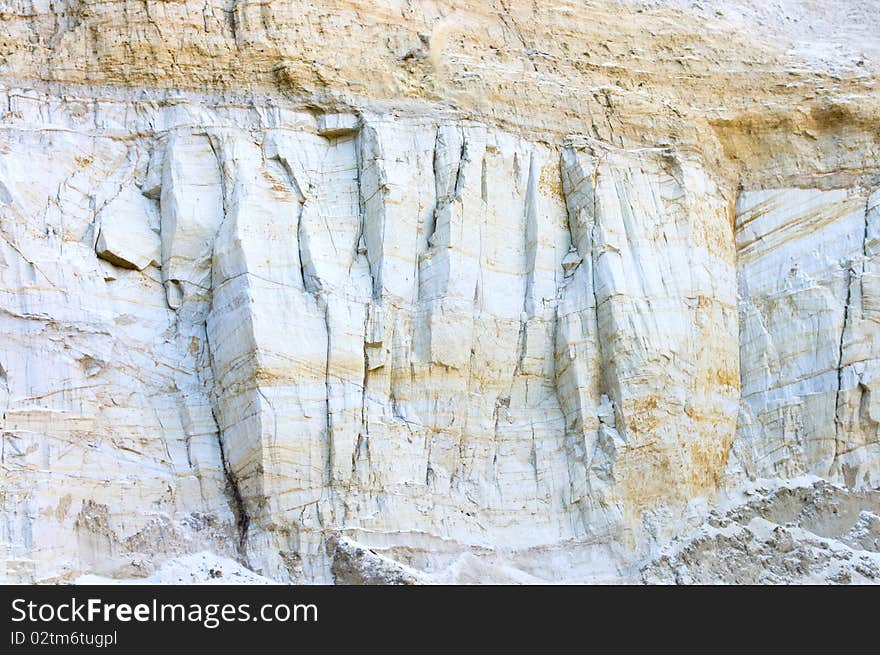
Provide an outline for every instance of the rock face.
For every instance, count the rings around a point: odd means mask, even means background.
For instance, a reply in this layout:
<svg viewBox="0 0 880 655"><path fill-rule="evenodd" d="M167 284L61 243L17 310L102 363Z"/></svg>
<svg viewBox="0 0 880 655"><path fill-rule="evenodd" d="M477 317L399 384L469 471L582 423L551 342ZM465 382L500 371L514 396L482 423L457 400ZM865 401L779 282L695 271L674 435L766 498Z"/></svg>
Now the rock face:
<svg viewBox="0 0 880 655"><path fill-rule="evenodd" d="M815 189L773 189L739 194L736 223L739 272L742 389L741 454L746 470L755 475L787 477L807 472L844 481L848 486L880 488L878 429L880 425L880 321L875 299L880 292L877 205L880 195L857 187L824 191Z"/></svg>
<svg viewBox="0 0 880 655"><path fill-rule="evenodd" d="M852 3L848 12L733 1L712 12L683 2L639 3L571 3L424 3L323 1L304 3L15 3L0 21L0 405L2 411L1 579L8 582L59 582L102 578L170 580L192 563L192 580L202 580L206 561L239 562L248 581L372 583L600 581L689 582L876 582L880 443L880 186L876 38L853 39L880 29L877 2ZM787 20L792 11L830 50L807 49ZM743 488L765 500L734 503Z"/></svg>

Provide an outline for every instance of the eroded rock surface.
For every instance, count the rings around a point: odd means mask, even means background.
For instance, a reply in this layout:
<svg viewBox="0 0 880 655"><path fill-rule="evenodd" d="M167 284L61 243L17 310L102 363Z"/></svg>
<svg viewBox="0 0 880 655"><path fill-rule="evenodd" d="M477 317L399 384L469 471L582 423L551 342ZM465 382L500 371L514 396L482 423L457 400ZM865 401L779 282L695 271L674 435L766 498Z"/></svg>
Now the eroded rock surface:
<svg viewBox="0 0 880 655"><path fill-rule="evenodd" d="M208 551L274 581L327 583L534 582L870 582L876 580L876 491L880 485L880 155L876 58L877 2L853 3L848 12L731 1L712 11L682 2L511 3L365 4L350 0L286 5L151 3L15 3L0 19L0 235L1 579L11 582L63 582L88 576L158 580ZM754 479L771 479L766 502L729 509L727 498ZM791 13L830 46L809 50L786 18ZM804 494L811 513L779 518L788 494ZM812 486L794 488L783 481L806 475ZM830 509L845 506L846 526Z"/></svg>
<svg viewBox="0 0 880 655"><path fill-rule="evenodd" d="M738 502L711 512L705 524L692 534L676 540L641 570L643 581L650 583L709 584L877 584L880 576L880 495L877 491L857 492L821 480L799 478L785 484L749 485Z"/></svg>

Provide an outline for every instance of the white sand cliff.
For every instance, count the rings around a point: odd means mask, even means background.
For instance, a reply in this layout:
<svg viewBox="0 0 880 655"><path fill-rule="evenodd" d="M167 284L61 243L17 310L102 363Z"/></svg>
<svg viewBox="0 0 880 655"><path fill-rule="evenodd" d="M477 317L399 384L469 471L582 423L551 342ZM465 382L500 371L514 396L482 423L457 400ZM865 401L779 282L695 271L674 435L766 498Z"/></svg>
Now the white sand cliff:
<svg viewBox="0 0 880 655"><path fill-rule="evenodd" d="M0 581L11 583L95 581L342 583L867 583L880 581L880 38L880 2L474 1L317 0L279 3L18 0L0 12Z"/></svg>

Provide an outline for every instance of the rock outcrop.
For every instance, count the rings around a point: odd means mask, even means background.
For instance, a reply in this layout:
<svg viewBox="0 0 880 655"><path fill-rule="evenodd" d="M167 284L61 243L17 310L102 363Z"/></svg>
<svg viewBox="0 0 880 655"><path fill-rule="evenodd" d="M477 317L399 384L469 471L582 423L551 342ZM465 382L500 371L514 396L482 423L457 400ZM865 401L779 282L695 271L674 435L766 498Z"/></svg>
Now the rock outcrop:
<svg viewBox="0 0 880 655"><path fill-rule="evenodd" d="M3 484L0 493L0 579L10 582L57 582L101 578L165 580L199 557L236 560L241 580L321 583L540 582L876 582L877 492L880 480L880 160L876 1L856 2L826 14L786 3L729 2L712 11L684 2L421 3L322 1L301 3L16 2L0 18L0 392ZM729 500L761 479L768 501L734 506ZM791 17L825 40L828 49L808 48ZM794 512L789 495L803 496L811 512ZM843 503L847 520L827 509Z"/></svg>
<svg viewBox="0 0 880 655"><path fill-rule="evenodd" d="M752 484L711 512L704 525L691 533L676 539L641 569L642 580L648 583L711 584L878 584L880 575L880 493L873 491L856 492L820 479L802 477L775 484Z"/></svg>

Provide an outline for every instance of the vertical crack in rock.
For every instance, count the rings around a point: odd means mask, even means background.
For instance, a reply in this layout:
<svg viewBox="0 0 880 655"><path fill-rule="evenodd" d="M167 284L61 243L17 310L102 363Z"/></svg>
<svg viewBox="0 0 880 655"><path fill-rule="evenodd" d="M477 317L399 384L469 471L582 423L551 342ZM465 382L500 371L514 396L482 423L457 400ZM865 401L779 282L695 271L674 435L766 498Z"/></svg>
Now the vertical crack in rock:
<svg viewBox="0 0 880 655"><path fill-rule="evenodd" d="M355 147L356 179L356 187L358 191L358 233L356 243L356 254L352 266L358 255L364 255L368 262L371 284L372 300L382 302L382 271L384 260L384 238L386 219L386 210L384 200L381 196L388 188L384 165L380 164L384 159L381 141L376 127L365 124L357 135ZM369 178L365 179L367 169L371 170Z"/></svg>
<svg viewBox="0 0 880 655"><path fill-rule="evenodd" d="M239 555L244 563L249 567L247 548L248 531L251 521L241 491L238 479L231 467L227 458L221 428L216 416L213 406L210 411L217 429L217 438L220 454L221 462L226 479L229 492L231 496L233 511L235 516L239 539L237 546Z"/></svg>
<svg viewBox="0 0 880 655"><path fill-rule="evenodd" d="M538 247L538 226L539 220L537 204L538 180L540 173L535 152L530 151L528 176L524 202L524 222L525 226L524 235L525 272L526 276L523 311L529 319L535 315L536 309L533 297L534 293L536 260Z"/></svg>
<svg viewBox="0 0 880 655"><path fill-rule="evenodd" d="M12 395L11 394L9 375L5 367L0 363L0 396L3 400L2 402L3 410L0 416L0 464L5 465L6 461L6 443L8 435L6 431L7 425L7 417L9 412Z"/></svg>
<svg viewBox="0 0 880 655"><path fill-rule="evenodd" d="M435 198L435 206L432 223L426 229L427 246L437 248L448 247L450 238L450 205L461 201L466 181L465 168L469 161L467 136L462 128L442 125L437 127L432 165L436 187ZM450 170L454 165L454 171ZM440 235L438 240L438 230Z"/></svg>
<svg viewBox="0 0 880 655"><path fill-rule="evenodd" d="M317 296L319 306L323 312L326 338L325 347L324 380L325 389L326 447L325 478L328 482L330 494L334 494L334 442L333 423L331 407L331 396L332 392L331 375L332 333L329 312L329 304L327 298L321 294Z"/></svg>
<svg viewBox="0 0 880 655"><path fill-rule="evenodd" d="M213 154L220 173L221 200L223 208L223 219L224 221L228 213L227 205L228 201L228 197L231 190L227 188L226 162L222 154L222 146L219 142L219 134L212 132L206 135L208 143ZM172 147L169 142L168 148Z"/></svg>
<svg viewBox="0 0 880 655"><path fill-rule="evenodd" d="M445 145L442 126L438 125L435 129L435 134L433 150L431 161L432 169L432 176L435 183L435 205L429 219L425 226L425 242L427 245L427 250L431 248L438 218L438 213L442 202L445 202L445 197L441 200L441 175L446 175L440 159L445 153ZM415 266L418 272L418 259Z"/></svg>
<svg viewBox="0 0 880 655"><path fill-rule="evenodd" d="M505 398L498 397L495 402L493 414L493 442L491 467L492 475L492 481L498 491L499 497L503 493L499 483L498 474L498 454L500 433L499 429L500 413L502 407L509 407L510 401L509 397Z"/></svg>
<svg viewBox="0 0 880 655"><path fill-rule="evenodd" d="M363 333L363 365L364 369L361 387L361 419L355 447L352 452L352 480L356 480L358 458L362 445L362 441L368 441L369 437L369 425L367 413L367 396L368 382L370 367L368 351L370 321L369 306L365 314Z"/></svg>
<svg viewBox="0 0 880 655"><path fill-rule="evenodd" d="M534 427L533 423L530 427L530 441L529 462L531 466L533 476L535 485L535 499L537 503L538 490L540 479L538 463L536 437Z"/></svg>
<svg viewBox="0 0 880 655"><path fill-rule="evenodd" d="M866 196L862 229L860 254L858 263L851 260L846 265L846 293L842 325L838 346L837 371L837 386L835 394L835 413L834 417L835 437L835 444L833 464L837 464L839 459L847 450L846 442L845 415L847 404L843 396L844 392L844 366L847 333L853 331L853 301L852 294L853 286L858 283L861 289L862 281L864 277L868 260L869 220L871 194L869 191ZM864 295L860 292L860 303L864 312Z"/></svg>
<svg viewBox="0 0 880 655"><path fill-rule="evenodd" d="M524 258L523 267L525 278L518 342L517 362L515 371L515 375L523 370L527 347L529 323L535 316L536 310L534 299L535 274L536 260L538 245L538 215L537 202L539 167L536 162L536 156L533 149L529 154L529 166L523 206L523 248ZM485 187L485 154L484 161L483 184Z"/></svg>
<svg viewBox="0 0 880 655"><path fill-rule="evenodd" d="M601 159L601 155L594 155L590 181L590 194L591 208L589 228L589 255L591 262L591 292L595 314L596 336L596 346L599 356L600 368L599 383L599 395L608 393L605 380L606 358L603 349L603 341L601 325L600 304L597 290L599 283L597 276L600 254L597 244L599 230L597 188Z"/></svg>
<svg viewBox="0 0 880 655"><path fill-rule="evenodd" d="M461 135L461 146L457 161L458 162L454 178L453 191L450 201L461 199L464 190L465 180L464 169L470 160L468 152L468 141L462 130Z"/></svg>
<svg viewBox="0 0 880 655"><path fill-rule="evenodd" d="M238 49L238 42L239 32L236 14L238 7L238 0L227 0L223 10L226 15L229 29L234 44Z"/></svg>
<svg viewBox="0 0 880 655"><path fill-rule="evenodd" d="M852 296L852 287L855 277L852 263L849 262L846 269L846 295L843 310L843 318L838 347L838 354L836 370L837 376L837 386L835 396L835 446L833 462L837 462L843 448L840 435L842 427L844 406L842 400L845 339L850 320Z"/></svg>
<svg viewBox="0 0 880 655"><path fill-rule="evenodd" d="M381 303L383 293L381 276L371 263L371 255L367 240L367 213L365 196L362 180L362 172L365 165L364 156L364 133L368 127L360 130L355 139L355 185L358 197L357 209L358 213L357 221L358 229L355 241L355 252L350 263L348 271L350 277L352 273L352 268L360 257L366 258L370 279L370 285L372 301ZM384 214L382 220L382 231L384 234Z"/></svg>
<svg viewBox="0 0 880 655"><path fill-rule="evenodd" d="M238 478L230 464L224 443L223 429L215 411L214 404L220 400L216 393L212 393L209 409L216 432L221 464L235 519L238 536L237 552L242 561L249 566L247 548L248 531L251 521L241 490ZM207 141L219 172L221 217L211 243L213 252L213 239L220 230L227 217L227 200L225 176L222 172L222 161L212 135L206 135ZM171 170L171 159L174 155L169 142L164 154L163 169ZM213 368L214 353L211 346L208 332L205 328L205 346L208 358ZM170 175L163 172L161 188L167 194L171 194L173 189L169 185ZM211 306L206 313L203 325L207 326L207 316L210 312L213 304L213 293L210 295ZM209 289L213 288L212 274L209 267ZM163 247L163 259L167 256ZM170 237L162 241L170 242ZM160 198L160 208L163 203ZM173 224L177 227L176 219Z"/></svg>
<svg viewBox="0 0 880 655"><path fill-rule="evenodd" d="M284 179L297 200L296 214L294 218L296 225L296 235L301 283L305 290L313 293L316 291L313 274L307 272L306 268L310 265L312 259L305 257L308 253L308 236L303 226L303 216L308 199L299 182L291 164L283 153L277 152L269 159L278 163L284 175Z"/></svg>
<svg viewBox="0 0 880 655"><path fill-rule="evenodd" d="M239 480L228 459L224 442L224 433L213 405L221 400L215 390L210 403L210 411L213 422L216 428L217 440L223 472L226 478L227 487L230 494L239 537L237 547L239 556L246 565L250 567L247 546L249 529L251 521L241 490ZM214 236L219 233L228 216L227 205L226 176L222 173L223 167L223 161L214 142L215 137L208 135L207 140L220 172L219 176L221 207L222 214ZM208 358L211 363L212 369L217 369L214 365L214 352L211 345L207 328L207 317L213 309L213 293L211 293L211 305L205 316L205 343ZM212 281L210 286L213 290L213 278L212 272L209 268L209 276ZM166 150L166 160L172 155Z"/></svg>
<svg viewBox="0 0 880 655"><path fill-rule="evenodd" d="M303 225L302 216L304 210L305 200L300 203L300 211L297 220L296 238L297 244L297 253L300 264L299 270L301 282L304 290L311 293L318 293L315 282L316 277L306 272L310 262L307 258L308 250L308 235Z"/></svg>
<svg viewBox="0 0 880 655"><path fill-rule="evenodd" d="M357 465L363 442L369 438L367 411L367 392L370 367L368 350L370 339L370 315L377 302L381 303L382 297L381 283L370 261L370 253L367 245L366 230L367 212L363 176L363 171L366 165L365 148L366 130L371 128L363 128L358 135L355 148L356 154L356 187L358 191L358 228L356 254L352 261L352 265L359 255L366 256L370 278L372 302L367 304L364 313L362 348L363 364L363 373L361 384L360 424L355 444L351 454L351 474L350 483L354 484L357 479ZM415 274L417 277L417 265Z"/></svg>
<svg viewBox="0 0 880 655"><path fill-rule="evenodd" d="M514 377L521 374L523 370L527 347L528 329L528 319L524 311L521 320L520 318L517 339L516 362L515 368L513 373Z"/></svg>
<svg viewBox="0 0 880 655"><path fill-rule="evenodd" d="M483 203L488 203L489 199L488 178L488 165L486 151L484 150L481 160L481 199Z"/></svg>

